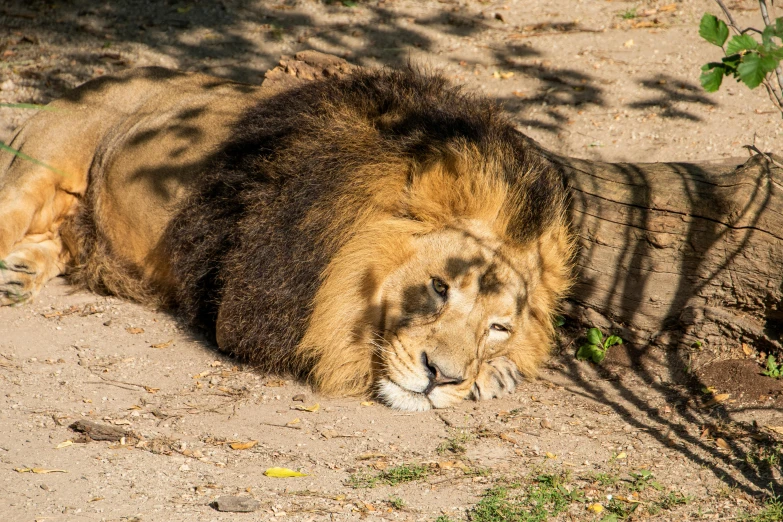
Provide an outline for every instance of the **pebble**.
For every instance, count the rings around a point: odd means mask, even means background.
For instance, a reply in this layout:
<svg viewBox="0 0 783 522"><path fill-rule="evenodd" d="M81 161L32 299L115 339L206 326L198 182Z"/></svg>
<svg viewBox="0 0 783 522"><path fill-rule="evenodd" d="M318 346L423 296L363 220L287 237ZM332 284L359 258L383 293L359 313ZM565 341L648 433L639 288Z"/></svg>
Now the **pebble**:
<svg viewBox="0 0 783 522"><path fill-rule="evenodd" d="M305 402L306 398L306 395L304 394L297 394L292 397L292 401L297 402Z"/></svg>
<svg viewBox="0 0 783 522"><path fill-rule="evenodd" d="M16 87L15 83L11 80L9 79L0 84L0 90L7 91L11 91L15 89Z"/></svg>
<svg viewBox="0 0 783 522"><path fill-rule="evenodd" d="M217 511L226 512L253 512L260 508L260 502L250 497L226 496L221 496L211 504Z"/></svg>

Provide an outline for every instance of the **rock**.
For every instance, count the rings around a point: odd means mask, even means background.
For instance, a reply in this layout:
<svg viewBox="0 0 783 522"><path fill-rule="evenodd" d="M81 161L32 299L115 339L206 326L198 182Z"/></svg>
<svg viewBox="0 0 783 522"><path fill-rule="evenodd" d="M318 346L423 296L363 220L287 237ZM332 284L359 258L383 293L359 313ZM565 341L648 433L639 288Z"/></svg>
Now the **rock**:
<svg viewBox="0 0 783 522"><path fill-rule="evenodd" d="M306 398L306 395L304 394L297 394L292 397L292 401L297 402L305 402Z"/></svg>
<svg viewBox="0 0 783 522"><path fill-rule="evenodd" d="M250 497L228 496L221 496L209 505L218 511L225 512L252 512L258 510L260 506L260 502Z"/></svg>
<svg viewBox="0 0 783 522"><path fill-rule="evenodd" d="M72 430L85 435L91 440L100 441L119 441L123 438L130 438L133 434L124 429L109 425L101 424L86 420L80 420L71 424L69 427Z"/></svg>

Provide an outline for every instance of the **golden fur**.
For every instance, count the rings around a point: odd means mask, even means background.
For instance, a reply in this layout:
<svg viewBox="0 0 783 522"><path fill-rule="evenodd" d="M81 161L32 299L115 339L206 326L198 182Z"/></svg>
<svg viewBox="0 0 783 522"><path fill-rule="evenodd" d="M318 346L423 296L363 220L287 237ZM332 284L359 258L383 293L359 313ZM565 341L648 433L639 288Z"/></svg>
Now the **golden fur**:
<svg viewBox="0 0 783 522"><path fill-rule="evenodd" d="M444 407L467 397L486 399L512 391L521 376L531 376L548 353L552 332L552 315L569 284L572 245L565 218L564 190L558 172L538 158L533 144L516 132L492 103L465 95L439 78L414 72L358 71L345 80L331 79L269 97L258 89L197 75L185 75L157 69L143 69L87 84L23 126L12 144L47 166L3 155L0 176L0 304L30 300L48 278L69 271L73 281L96 290L169 306L216 339L219 348L268 370L294 372L327 394L375 394L390 406L410 410ZM84 132L73 133L76 121Z"/></svg>

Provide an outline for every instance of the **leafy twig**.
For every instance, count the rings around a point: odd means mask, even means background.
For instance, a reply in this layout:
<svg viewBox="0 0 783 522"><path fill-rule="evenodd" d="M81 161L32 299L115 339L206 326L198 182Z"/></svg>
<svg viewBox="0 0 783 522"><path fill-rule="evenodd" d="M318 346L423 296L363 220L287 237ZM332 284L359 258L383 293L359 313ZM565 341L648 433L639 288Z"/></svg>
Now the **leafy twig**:
<svg viewBox="0 0 783 522"><path fill-rule="evenodd" d="M766 0L759 0L759 2L762 18L766 27L771 25L771 21L766 3ZM783 90L783 70L779 64L775 70L779 86L782 92ZM780 98L777 99L780 101Z"/></svg>

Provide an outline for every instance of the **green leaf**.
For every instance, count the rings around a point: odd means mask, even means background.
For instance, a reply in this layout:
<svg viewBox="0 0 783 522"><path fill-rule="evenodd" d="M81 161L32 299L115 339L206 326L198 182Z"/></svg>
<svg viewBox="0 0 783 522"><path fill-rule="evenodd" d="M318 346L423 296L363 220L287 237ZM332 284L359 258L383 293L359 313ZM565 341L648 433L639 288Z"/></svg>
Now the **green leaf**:
<svg viewBox="0 0 783 522"><path fill-rule="evenodd" d="M556 315L554 318L553 323L555 327L560 327L564 325L566 321L565 322L565 318L561 315Z"/></svg>
<svg viewBox="0 0 783 522"><path fill-rule="evenodd" d="M705 13L700 21L699 34L702 38L715 45L722 47L728 37L729 33L727 25L724 22L713 15Z"/></svg>
<svg viewBox="0 0 783 522"><path fill-rule="evenodd" d="M766 47L761 51L760 51L762 55L770 57L777 61L779 63L783 58L783 48L777 47Z"/></svg>
<svg viewBox="0 0 783 522"><path fill-rule="evenodd" d="M597 364L600 364L605 358L606 354L606 350L598 347L594 347L597 348L592 352L591 357L592 361Z"/></svg>
<svg viewBox="0 0 783 522"><path fill-rule="evenodd" d="M577 359L581 361L581 360L585 360L591 358L592 351L596 348L595 345L586 344L581 346L578 350L576 354Z"/></svg>
<svg viewBox="0 0 783 522"><path fill-rule="evenodd" d="M705 71L700 76L700 81L704 89L708 92L716 92L720 87L723 77L726 73L726 68L721 64L716 64L707 64L701 68ZM710 68L705 70L708 66L713 66Z"/></svg>
<svg viewBox="0 0 783 522"><path fill-rule="evenodd" d="M728 75L726 66L721 63L712 62L702 65L701 70L703 71L699 77L701 84L705 91L710 92L714 92L720 89L720 85L723 81L723 76Z"/></svg>
<svg viewBox="0 0 783 522"><path fill-rule="evenodd" d="M726 76L732 75L737 76L737 68L742 61L742 55L738 54L733 54L722 58L722 62L721 64L724 70L723 74Z"/></svg>
<svg viewBox="0 0 783 522"><path fill-rule="evenodd" d="M598 328L590 328L587 333L586 337L589 344L597 345L601 345L603 340L603 336L601 332Z"/></svg>
<svg viewBox="0 0 783 522"><path fill-rule="evenodd" d="M761 56L760 62L762 69L765 73L769 73L775 70L779 63L779 61L772 56Z"/></svg>
<svg viewBox="0 0 783 522"><path fill-rule="evenodd" d="M752 90L762 83L765 78L767 73L762 63L762 58L756 53L749 53L744 56L742 62L737 69L738 74L742 82Z"/></svg>
<svg viewBox="0 0 783 522"><path fill-rule="evenodd" d="M622 338L619 338L621 337L615 335L611 335L605 340L604 344L604 348L606 349L612 346L622 344L623 342Z"/></svg>
<svg viewBox="0 0 783 522"><path fill-rule="evenodd" d="M735 35L729 42L726 48L726 54L730 55L738 53L744 50L755 50L758 46L758 42L751 36L747 34L742 35Z"/></svg>
<svg viewBox="0 0 783 522"><path fill-rule="evenodd" d="M783 377L783 366L777 364L775 356L769 355L767 359L766 366L767 370L762 372L763 375L768 376L774 378L779 378Z"/></svg>

